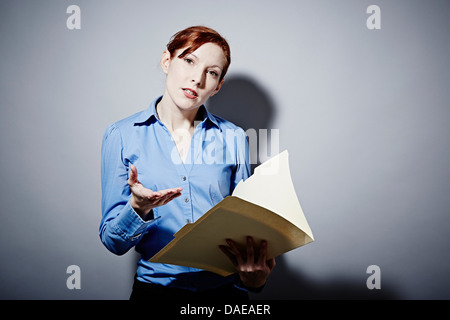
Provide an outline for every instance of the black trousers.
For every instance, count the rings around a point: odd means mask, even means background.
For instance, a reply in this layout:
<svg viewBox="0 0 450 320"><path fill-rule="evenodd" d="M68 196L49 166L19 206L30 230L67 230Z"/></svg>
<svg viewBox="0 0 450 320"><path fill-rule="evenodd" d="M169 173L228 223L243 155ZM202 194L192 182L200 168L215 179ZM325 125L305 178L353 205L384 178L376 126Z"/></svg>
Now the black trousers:
<svg viewBox="0 0 450 320"><path fill-rule="evenodd" d="M177 288L172 288L156 284L146 283L140 281L135 278L131 295L129 300L145 300L149 301L154 300L175 300L198 301L248 301L249 297L248 292L238 289L232 284L210 290L195 292Z"/></svg>

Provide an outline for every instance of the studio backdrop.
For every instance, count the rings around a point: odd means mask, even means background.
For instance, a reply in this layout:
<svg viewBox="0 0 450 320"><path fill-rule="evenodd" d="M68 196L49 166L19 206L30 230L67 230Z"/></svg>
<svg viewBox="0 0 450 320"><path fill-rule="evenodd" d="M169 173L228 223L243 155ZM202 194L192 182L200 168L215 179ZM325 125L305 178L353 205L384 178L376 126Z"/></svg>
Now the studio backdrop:
<svg viewBox="0 0 450 320"><path fill-rule="evenodd" d="M0 192L0 299L128 299L138 257L134 249L122 256L113 255L102 245L98 233L101 215L100 154L103 133L108 125L148 107L152 100L163 93L165 78L158 63L166 44L175 32L192 25L203 25L214 28L228 40L231 46L232 62L222 90L206 105L210 111L254 132L263 143L252 149L254 166L285 149L289 150L290 168L295 189L315 238L314 242L278 257L277 264L263 292L251 297L258 299L374 298L379 299L450 299L450 196L450 3L446 1L383 0L227 1L173 1L1 0L0 5Z"/></svg>

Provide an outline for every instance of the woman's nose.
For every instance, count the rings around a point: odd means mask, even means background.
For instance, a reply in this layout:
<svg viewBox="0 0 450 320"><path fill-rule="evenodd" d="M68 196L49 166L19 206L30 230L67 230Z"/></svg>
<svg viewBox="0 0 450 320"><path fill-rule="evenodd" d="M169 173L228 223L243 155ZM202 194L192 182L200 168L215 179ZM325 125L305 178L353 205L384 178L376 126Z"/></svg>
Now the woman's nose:
<svg viewBox="0 0 450 320"><path fill-rule="evenodd" d="M199 87L201 87L204 83L204 79L206 75L203 71L197 71L192 74L192 79L191 81L197 85Z"/></svg>

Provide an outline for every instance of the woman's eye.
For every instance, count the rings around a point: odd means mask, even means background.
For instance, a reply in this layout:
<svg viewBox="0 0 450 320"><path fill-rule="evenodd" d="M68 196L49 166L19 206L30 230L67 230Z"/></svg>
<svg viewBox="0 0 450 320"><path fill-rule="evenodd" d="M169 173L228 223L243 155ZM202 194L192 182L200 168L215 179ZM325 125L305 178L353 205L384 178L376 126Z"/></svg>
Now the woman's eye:
<svg viewBox="0 0 450 320"><path fill-rule="evenodd" d="M186 58L183 60L189 64L192 64L193 62L193 60L188 58Z"/></svg>
<svg viewBox="0 0 450 320"><path fill-rule="evenodd" d="M218 77L218 73L214 71L209 71L209 75L210 74L215 77Z"/></svg>

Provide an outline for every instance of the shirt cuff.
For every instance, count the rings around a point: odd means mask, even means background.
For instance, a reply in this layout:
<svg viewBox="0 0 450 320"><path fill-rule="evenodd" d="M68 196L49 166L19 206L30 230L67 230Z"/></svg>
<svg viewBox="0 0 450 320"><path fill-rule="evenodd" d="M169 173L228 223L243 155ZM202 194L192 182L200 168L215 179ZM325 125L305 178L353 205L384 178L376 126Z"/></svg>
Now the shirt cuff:
<svg viewBox="0 0 450 320"><path fill-rule="evenodd" d="M127 203L119 215L116 219L116 223L115 227L118 234L125 240L130 241L134 241L139 239L147 229L151 225L159 218L153 218L153 212L149 213L149 218L146 222L139 216L131 206L130 202Z"/></svg>

